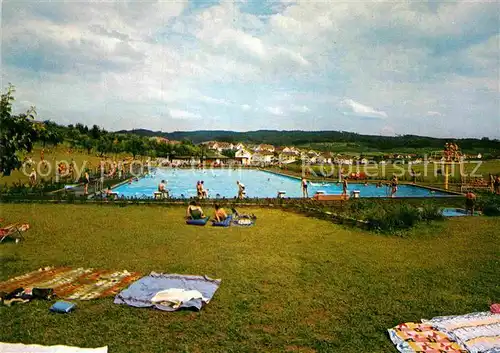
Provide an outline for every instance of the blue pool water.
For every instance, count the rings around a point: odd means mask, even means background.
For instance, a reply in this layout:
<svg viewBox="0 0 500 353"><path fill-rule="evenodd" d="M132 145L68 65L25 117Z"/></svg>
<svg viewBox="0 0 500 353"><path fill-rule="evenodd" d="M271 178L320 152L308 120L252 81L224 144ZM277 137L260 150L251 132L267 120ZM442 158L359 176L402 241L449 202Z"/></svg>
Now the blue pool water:
<svg viewBox="0 0 500 353"><path fill-rule="evenodd" d="M276 197L279 191L286 191L285 197L302 197L302 193L299 179L288 177L257 170L244 170L216 169L198 170L159 168L153 177L146 177L128 184L122 185L114 189L120 196L141 198L146 197L152 197L162 179L166 180L170 196L175 198L196 196L196 183L200 180L204 181L204 188L208 190L209 198L223 197L234 198L237 194L238 188L235 182L240 181L245 185L247 196L251 198L257 197L261 198ZM451 195L446 193L434 192L424 188L408 185L400 185L396 197L441 197ZM349 195L353 190L360 190L360 197L389 197L389 189L385 186L378 188L373 184L368 185L349 183L348 190ZM309 196L311 197L318 191L323 191L327 194L342 194L342 186L335 183L313 183L309 187Z"/></svg>
<svg viewBox="0 0 500 353"><path fill-rule="evenodd" d="M444 208L442 211L443 216L446 217L455 217L466 216L470 216L470 214L467 214L465 210L466 209L448 208ZM474 212L475 217L476 216L480 214L478 212Z"/></svg>

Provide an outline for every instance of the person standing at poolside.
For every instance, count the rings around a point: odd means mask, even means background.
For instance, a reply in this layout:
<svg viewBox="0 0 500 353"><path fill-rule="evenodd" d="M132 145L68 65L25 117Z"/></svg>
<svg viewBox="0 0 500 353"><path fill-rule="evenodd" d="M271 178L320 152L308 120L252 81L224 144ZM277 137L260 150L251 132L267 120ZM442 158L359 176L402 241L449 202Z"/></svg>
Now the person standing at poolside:
<svg viewBox="0 0 500 353"><path fill-rule="evenodd" d="M201 190L202 198L208 198L208 189L205 189L204 186L204 181L202 181L201 180L200 185Z"/></svg>
<svg viewBox="0 0 500 353"><path fill-rule="evenodd" d="M88 195L88 187L90 180L89 174L87 170L86 170L84 174L83 182L84 184L84 195Z"/></svg>
<svg viewBox="0 0 500 353"><path fill-rule="evenodd" d="M344 177L342 184L342 191L343 189L342 194L343 196L347 196L348 189L348 185L347 178Z"/></svg>
<svg viewBox="0 0 500 353"><path fill-rule="evenodd" d="M500 195L500 176L498 175L497 175L494 181L493 186L495 194L496 194Z"/></svg>
<svg viewBox="0 0 500 353"><path fill-rule="evenodd" d="M304 198L308 198L308 181L303 177L301 180L301 185L302 193Z"/></svg>
<svg viewBox="0 0 500 353"><path fill-rule="evenodd" d="M468 214L470 210L470 215L474 215L474 210L476 198L476 196L473 192L469 190L466 194L466 200L465 202L466 214Z"/></svg>
<svg viewBox="0 0 500 353"><path fill-rule="evenodd" d="M245 185L239 181L237 181L238 189L238 199L242 199L244 198L246 193L245 189Z"/></svg>
<svg viewBox="0 0 500 353"><path fill-rule="evenodd" d="M201 184L201 181L197 181L196 189L197 191L197 196L200 200L203 196L202 188Z"/></svg>
<svg viewBox="0 0 500 353"><path fill-rule="evenodd" d="M37 174L34 168L32 168L32 170L29 176L29 180L32 187L33 186L36 184Z"/></svg>
<svg viewBox="0 0 500 353"><path fill-rule="evenodd" d="M394 197L397 192L398 188L398 180L396 175L394 175L391 181L391 197Z"/></svg>

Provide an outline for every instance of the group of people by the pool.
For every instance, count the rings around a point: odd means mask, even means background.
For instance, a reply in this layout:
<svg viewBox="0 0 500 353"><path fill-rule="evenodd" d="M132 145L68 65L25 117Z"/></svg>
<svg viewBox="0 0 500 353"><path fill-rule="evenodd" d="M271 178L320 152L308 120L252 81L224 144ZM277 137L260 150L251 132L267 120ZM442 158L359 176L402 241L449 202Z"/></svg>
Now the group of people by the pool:
<svg viewBox="0 0 500 353"><path fill-rule="evenodd" d="M398 179L396 175L394 175L390 182L386 183L386 186L390 187L390 196L393 197L395 196L398 190ZM301 186L302 194L304 198L309 198L308 187L310 183L306 178L302 177L301 182ZM347 178L342 178L342 195L347 197L348 191L348 182ZM384 186L381 180L376 184L376 188L380 188ZM367 186L370 184L366 181L364 185ZM337 181L337 185L341 184Z"/></svg>
<svg viewBox="0 0 500 353"><path fill-rule="evenodd" d="M199 181L197 181L196 188L197 195L198 199L207 199L208 197L208 189L205 189L203 180ZM169 196L169 192L166 188L167 182L163 179L158 185L158 192L163 196L168 198ZM236 183L238 187L238 199L242 199L246 196L245 185L239 181L236 182Z"/></svg>
<svg viewBox="0 0 500 353"><path fill-rule="evenodd" d="M208 189L205 189L203 180L197 181L196 188L197 195L198 199L208 199ZM397 192L398 188L398 179L396 175L394 175L390 182L385 184L387 186L391 188L390 196L394 197ZM301 186L302 194L304 198L309 198L308 186L312 183L303 177L301 180ZM161 180L161 181L158 185L158 192L164 197L169 197L169 192L166 188L167 183L165 180ZM246 191L245 186L242 182L238 181L236 183L238 187L237 198L242 199L246 197ZM343 178L342 183L342 195L348 195L348 183L347 178ZM380 180L376 185L377 188L383 187L384 185ZM364 186L368 186L368 182L365 182Z"/></svg>
<svg viewBox="0 0 500 353"><path fill-rule="evenodd" d="M186 211L186 219L190 219L194 220L207 218L207 217L203 210L199 201L193 200L190 201ZM213 215L212 222L223 222L228 219L229 215L226 211L220 204L216 203L214 206L215 211ZM243 214L239 213L236 209L232 208L231 210L233 219L236 219L241 225L244 220L255 222L257 218L254 214Z"/></svg>

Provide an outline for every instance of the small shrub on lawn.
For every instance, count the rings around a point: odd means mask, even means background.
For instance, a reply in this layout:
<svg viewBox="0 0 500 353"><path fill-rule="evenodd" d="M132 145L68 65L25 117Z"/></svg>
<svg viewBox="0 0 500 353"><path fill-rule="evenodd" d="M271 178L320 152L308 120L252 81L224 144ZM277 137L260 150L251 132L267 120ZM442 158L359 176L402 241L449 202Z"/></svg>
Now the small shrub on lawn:
<svg viewBox="0 0 500 353"><path fill-rule="evenodd" d="M425 205L420 209L421 211L421 216L422 220L430 221L435 220L441 220L445 219L440 208L435 205Z"/></svg>
<svg viewBox="0 0 500 353"><path fill-rule="evenodd" d="M393 205L393 207L377 208L367 215L365 219L369 222L369 228L376 231L385 232L394 232L400 230L409 229L422 219L421 214L417 208L406 205Z"/></svg>

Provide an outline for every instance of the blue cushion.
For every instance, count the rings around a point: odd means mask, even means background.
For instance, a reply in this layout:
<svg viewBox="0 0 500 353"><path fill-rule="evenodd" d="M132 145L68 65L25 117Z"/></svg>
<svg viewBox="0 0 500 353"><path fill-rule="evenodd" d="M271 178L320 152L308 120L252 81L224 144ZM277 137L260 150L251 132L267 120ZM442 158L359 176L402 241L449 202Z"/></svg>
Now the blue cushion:
<svg viewBox="0 0 500 353"><path fill-rule="evenodd" d="M73 310L77 306L73 303L62 301L57 301L50 309L50 311L60 313L67 313Z"/></svg>
<svg viewBox="0 0 500 353"><path fill-rule="evenodd" d="M228 215L228 216L224 221L220 222L215 222L211 225L215 226L226 227L230 226L232 218L232 215Z"/></svg>
<svg viewBox="0 0 500 353"><path fill-rule="evenodd" d="M204 226L208 221L210 217L204 217L206 218L198 219L190 219L186 221L186 224L191 225L195 225Z"/></svg>

